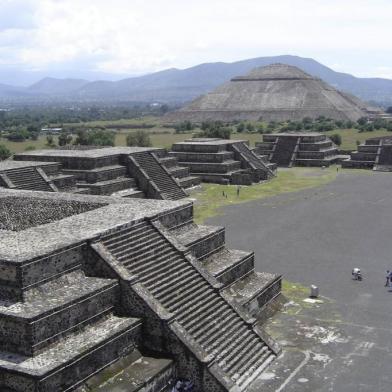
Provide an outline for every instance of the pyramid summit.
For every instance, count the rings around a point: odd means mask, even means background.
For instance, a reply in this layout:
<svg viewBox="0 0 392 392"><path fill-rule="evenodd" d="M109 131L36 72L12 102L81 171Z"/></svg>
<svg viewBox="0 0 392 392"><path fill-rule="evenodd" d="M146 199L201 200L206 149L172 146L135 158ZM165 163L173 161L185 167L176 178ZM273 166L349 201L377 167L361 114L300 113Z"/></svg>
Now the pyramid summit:
<svg viewBox="0 0 392 392"><path fill-rule="evenodd" d="M217 88L213 91L195 100L178 111L167 115L167 120L174 122L188 120L196 122L211 120L229 121L242 120L257 121L261 119L268 121L301 120L306 117L315 118L323 116L337 120L351 120L355 121L364 116L368 116L375 111L366 103L350 95L337 90L323 81L308 74L296 67L284 64L274 64L263 67L256 68L246 75L235 77Z"/></svg>

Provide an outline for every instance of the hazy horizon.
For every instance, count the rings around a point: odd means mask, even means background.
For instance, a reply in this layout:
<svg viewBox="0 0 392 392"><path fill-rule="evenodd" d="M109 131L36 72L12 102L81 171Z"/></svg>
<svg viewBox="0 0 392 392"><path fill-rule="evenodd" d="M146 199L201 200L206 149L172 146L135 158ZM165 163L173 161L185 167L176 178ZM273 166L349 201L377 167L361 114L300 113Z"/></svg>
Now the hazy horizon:
<svg viewBox="0 0 392 392"><path fill-rule="evenodd" d="M170 68L182 69L208 62L232 62L250 58L290 54L314 59L336 71L348 73L358 77L371 77L392 78L392 54L386 42L392 34L392 3L386 0L376 0L370 3L362 0L331 1L279 0L273 2L250 0L204 0L184 2L177 0L167 2L132 0L115 0L108 2L97 0L92 4L78 0L0 0L0 83L15 85L29 85L45 77L117 80L127 77L150 73Z"/></svg>

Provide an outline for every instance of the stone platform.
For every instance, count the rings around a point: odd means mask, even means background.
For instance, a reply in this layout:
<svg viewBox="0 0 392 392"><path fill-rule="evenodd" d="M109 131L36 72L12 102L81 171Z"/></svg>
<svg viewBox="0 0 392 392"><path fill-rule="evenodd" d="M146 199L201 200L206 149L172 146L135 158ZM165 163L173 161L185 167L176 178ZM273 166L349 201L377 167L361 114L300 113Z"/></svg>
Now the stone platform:
<svg viewBox="0 0 392 392"><path fill-rule="evenodd" d="M288 167L297 166L328 166L334 163L340 162L342 158L338 153L337 147L333 143L326 135L320 133L308 132L296 133L285 133L267 134L263 135L263 142L256 142L255 153L263 156L267 156L270 161L280 166Z"/></svg>
<svg viewBox="0 0 392 392"><path fill-rule="evenodd" d="M192 179L190 179L186 170L178 167L175 162L161 161L161 157L165 157L165 150L156 148L126 147L111 147L107 148L40 150L18 154L14 158L18 163L13 167L12 160L3 167L0 162L0 186L12 188L80 193L99 195L107 195L130 198L150 198L172 200L176 200L187 196L184 187L193 185ZM38 177L40 174L43 178L47 185ZM36 179L32 182L33 174ZM172 165L168 170L167 165ZM26 162L24 168L22 162Z"/></svg>
<svg viewBox="0 0 392 392"><path fill-rule="evenodd" d="M368 139L362 144L358 146L357 151L352 152L349 159L342 161L342 167L347 168L351 168L372 169L376 171L392 172L392 137L386 136L388 137L380 137Z"/></svg>
<svg viewBox="0 0 392 392"><path fill-rule="evenodd" d="M279 349L261 329L258 320L274 296L280 294L281 276L255 273L253 253L226 249L224 227L197 226L193 222L193 205L188 201L173 201L121 198L53 192L40 192L3 189L0 193L0 390L45 392L79 390L119 390L120 386L133 391L167 391L178 377L193 381L197 390L209 392L224 391L246 391L251 382L258 378L279 353Z"/></svg>
<svg viewBox="0 0 392 392"><path fill-rule="evenodd" d="M198 139L189 139L184 142L176 143L172 146L172 150L169 155L176 158L180 165L189 169L192 174L199 177L205 182L224 183L247 185L269 179L275 175L275 165L270 164L264 157L257 156L249 147L245 140L231 140L207 138L200 138Z"/></svg>

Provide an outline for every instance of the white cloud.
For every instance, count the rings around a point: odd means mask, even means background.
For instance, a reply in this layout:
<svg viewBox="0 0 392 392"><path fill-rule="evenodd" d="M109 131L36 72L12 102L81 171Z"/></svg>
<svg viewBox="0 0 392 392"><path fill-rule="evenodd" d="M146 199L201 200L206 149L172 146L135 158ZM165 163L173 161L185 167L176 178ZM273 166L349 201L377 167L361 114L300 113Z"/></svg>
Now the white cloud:
<svg viewBox="0 0 392 392"><path fill-rule="evenodd" d="M9 61L27 67L44 70L63 64L85 64L95 70L122 74L148 72L175 66L184 67L207 61L232 61L250 57L291 53L317 58L331 65L339 62L340 68L353 73L374 72L381 66L390 67L392 63L391 47L389 41L392 34L392 3L388 0L375 0L371 2L363 0L274 0L200 0L196 1L172 0L167 1L155 0L93 0L37 0L33 3L20 0L0 0L0 9L5 6L20 13L22 3L34 4L34 12L30 8L26 17L5 18L0 11L0 53L10 52ZM374 63L366 53L378 53L378 62Z"/></svg>

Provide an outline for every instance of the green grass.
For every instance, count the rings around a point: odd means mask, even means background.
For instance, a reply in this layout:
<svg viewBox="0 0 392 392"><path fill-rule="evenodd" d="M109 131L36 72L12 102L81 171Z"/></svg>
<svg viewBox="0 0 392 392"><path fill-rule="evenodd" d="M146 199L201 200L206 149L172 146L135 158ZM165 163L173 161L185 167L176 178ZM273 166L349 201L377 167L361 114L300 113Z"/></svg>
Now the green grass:
<svg viewBox="0 0 392 392"><path fill-rule="evenodd" d="M332 166L325 169L317 168L293 168L285 170L279 170L278 176L267 182L260 184L249 186L242 186L240 190L240 194L237 198L237 186L231 185L203 184L200 191L196 191L190 196L195 198L194 214L196 223L203 223L206 219L221 213L221 208L225 206L248 202L249 201L263 199L283 193L295 192L309 188L320 186L332 181L336 178L336 167ZM227 198L222 195L223 190L227 194Z"/></svg>
<svg viewBox="0 0 392 392"><path fill-rule="evenodd" d="M384 130L378 130L371 132L360 132L356 129L339 129L341 130L336 130L325 132L329 136L336 133L341 135L342 139L342 144L339 149L346 150L356 150L357 146L356 141L358 140L362 143L367 139L375 137L386 136L392 136L391 132Z"/></svg>

